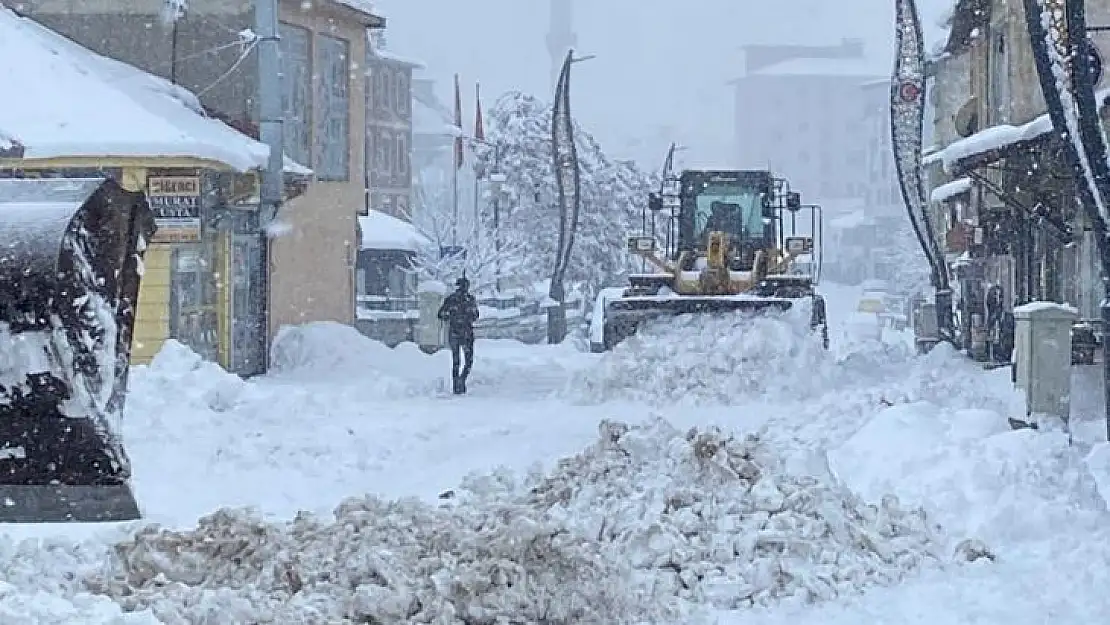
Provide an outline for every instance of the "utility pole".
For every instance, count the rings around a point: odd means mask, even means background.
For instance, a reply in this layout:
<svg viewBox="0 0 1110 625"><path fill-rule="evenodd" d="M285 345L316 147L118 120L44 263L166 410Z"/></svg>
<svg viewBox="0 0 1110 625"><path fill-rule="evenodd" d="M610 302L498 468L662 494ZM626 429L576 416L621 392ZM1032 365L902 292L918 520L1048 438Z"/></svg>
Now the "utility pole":
<svg viewBox="0 0 1110 625"><path fill-rule="evenodd" d="M276 217L283 199L284 183L284 113L282 105L281 84L282 71L279 45L278 20L278 0L254 0L255 32L258 38L257 49L259 119L259 138L270 150L267 166L261 173L259 217L258 221L259 255L256 274L259 286L259 294L256 337L259 342L258 362L254 372L263 374L268 368L270 311L269 240L267 227Z"/></svg>

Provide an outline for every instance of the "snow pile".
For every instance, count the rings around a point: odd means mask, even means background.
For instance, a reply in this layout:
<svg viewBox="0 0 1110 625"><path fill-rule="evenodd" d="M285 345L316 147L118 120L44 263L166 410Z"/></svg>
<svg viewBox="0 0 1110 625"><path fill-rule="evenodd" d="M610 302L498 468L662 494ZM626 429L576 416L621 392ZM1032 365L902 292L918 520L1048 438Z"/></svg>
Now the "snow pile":
<svg viewBox="0 0 1110 625"><path fill-rule="evenodd" d="M491 622L622 623L689 612L689 603L727 607L770 605L786 600L808 603L897 582L923 565L941 562L937 530L920 510L904 510L892 496L870 506L829 478L787 476L775 451L756 438L732 439L715 430L680 432L661 420L641 427L605 421L598 441L576 456L562 460L552 472L519 480L506 473L468 477L459 489L440 496L451 501L438 508L415 500L348 499L339 506L333 523L302 514L288 524L268 524L245 512L222 510L202 520L197 529L179 533L151 526L118 546L110 567L85 579L90 590L108 595L130 610L149 608L166 623L239 622L304 622L442 623Z"/></svg>
<svg viewBox="0 0 1110 625"><path fill-rule="evenodd" d="M1066 434L1025 429L1015 431L996 413L983 410L939 410L924 402L891 407L878 413L847 442L830 453L830 464L837 474L866 498L892 493L913 504L925 504L953 535L975 535L997 543L1038 538L1050 526L1054 531L1095 529L1105 524L1107 508L1097 484L1082 455L1068 443Z"/></svg>
<svg viewBox="0 0 1110 625"><path fill-rule="evenodd" d="M625 623L642 610L622 583L628 575L602 557L598 543L575 536L531 508L506 503L481 507L436 508L414 500L387 502L370 497L345 501L336 511L336 522L325 522L304 514L285 526L266 524L244 513L224 510L203 519L195 531L175 532L147 529L118 546L113 574L88 580L89 587L113 597L129 610L149 608L168 625L183 623L491 623L501 622L596 623Z"/></svg>
<svg viewBox="0 0 1110 625"><path fill-rule="evenodd" d="M210 410L216 412L227 412L239 405L248 384L239 377L226 371L217 364L206 360L187 346L174 339L168 339L148 366L136 366L131 368L132 383L128 409L129 413L142 415L144 411L134 409L141 406L171 402L178 408L189 407Z"/></svg>
<svg viewBox="0 0 1110 625"><path fill-rule="evenodd" d="M711 403L731 403L739 397L758 395L781 395L796 398L798 393L809 394L821 390L811 382L834 374L835 362L808 326L808 312L792 311L782 316L752 316L741 313L714 315L689 315L657 320L642 325L638 332L604 355L595 369L582 374L576 381L583 399L590 401L607 401L618 398L640 401ZM806 372L804 383L793 384L801 370Z"/></svg>
<svg viewBox="0 0 1110 625"><path fill-rule="evenodd" d="M830 599L871 586L895 583L922 565L938 559L936 529L920 510L904 510L893 497L883 497L880 506L869 505L827 477L789 475L778 452L754 436L739 441L714 428L681 432L661 420L640 427L603 421L600 440L577 456L561 461L554 472L531 488L531 501L575 528L580 535L598 537L612 556L624 559L644 575L654 592L725 608L772 604L786 599L807 602Z"/></svg>
<svg viewBox="0 0 1110 625"><path fill-rule="evenodd" d="M271 347L271 377L278 379L294 378L299 381L316 381L331 382L338 376L353 376L365 381L365 386L359 390L370 397L393 399L434 394L443 384L442 379L449 372L409 343L392 348L366 337L350 326L332 322L315 322L302 325L281 327Z"/></svg>
<svg viewBox="0 0 1110 625"><path fill-rule="evenodd" d="M123 614L120 606L106 597L83 592L80 579L97 571L108 556L108 546L91 543L77 543L64 540L29 539L17 542L4 535L0 540L0 567L4 572L4 579L0 581L0 623L48 623L52 624L79 623L90 625L161 625L148 613Z"/></svg>

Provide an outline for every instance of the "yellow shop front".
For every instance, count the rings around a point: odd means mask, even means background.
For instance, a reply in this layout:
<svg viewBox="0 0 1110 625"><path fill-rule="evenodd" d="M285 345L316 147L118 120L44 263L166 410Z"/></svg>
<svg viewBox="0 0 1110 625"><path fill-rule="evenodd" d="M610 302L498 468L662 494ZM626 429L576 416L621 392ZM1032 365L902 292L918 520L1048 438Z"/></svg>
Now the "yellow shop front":
<svg viewBox="0 0 1110 625"><path fill-rule="evenodd" d="M132 344L132 364L148 364L171 337L206 359L233 370L235 350L233 327L232 302L250 297L253 276L237 275L236 268L247 275L256 260L243 256L252 250L242 250L232 242L245 237L253 241L257 216L249 199L255 196L256 176L215 169L208 163L194 163L187 160L127 160L90 164L84 159L51 159L48 163L0 161L0 177L113 177L127 189L145 191L158 227L146 248Z"/></svg>

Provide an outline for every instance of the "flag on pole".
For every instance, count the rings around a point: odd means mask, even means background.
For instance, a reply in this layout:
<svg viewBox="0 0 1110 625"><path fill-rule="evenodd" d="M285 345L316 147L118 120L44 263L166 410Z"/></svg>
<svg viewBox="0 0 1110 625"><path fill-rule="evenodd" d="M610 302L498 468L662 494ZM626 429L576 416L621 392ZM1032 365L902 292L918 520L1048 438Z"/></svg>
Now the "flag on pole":
<svg viewBox="0 0 1110 625"><path fill-rule="evenodd" d="M475 89L476 102L475 107L475 123L474 138L478 141L484 141L485 138L480 93L480 84L476 82Z"/></svg>
<svg viewBox="0 0 1110 625"><path fill-rule="evenodd" d="M462 128L462 114L461 95L459 79L459 74L454 75L455 98L454 123L458 131L455 141L455 165L456 169L461 169L464 162L464 148Z"/></svg>

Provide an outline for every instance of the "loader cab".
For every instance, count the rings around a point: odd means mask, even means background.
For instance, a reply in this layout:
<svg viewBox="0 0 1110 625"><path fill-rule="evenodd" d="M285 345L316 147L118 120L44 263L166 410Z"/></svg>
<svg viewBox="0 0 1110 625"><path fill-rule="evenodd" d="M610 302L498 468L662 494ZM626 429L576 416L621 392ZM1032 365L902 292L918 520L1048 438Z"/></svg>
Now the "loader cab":
<svg viewBox="0 0 1110 625"><path fill-rule="evenodd" d="M678 204L678 233L673 260L682 252L694 252L698 256L704 256L708 248L709 233L716 230L726 232L729 236L730 269L741 271L751 270L756 250L774 248L777 240L776 223L776 211L773 201L773 177L769 171L683 171L677 180Z"/></svg>

